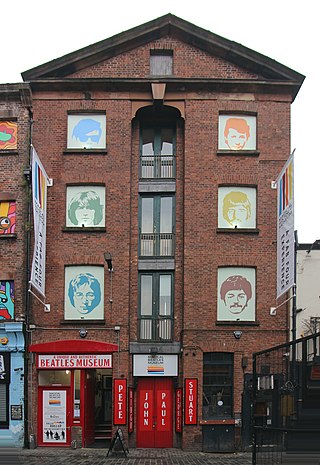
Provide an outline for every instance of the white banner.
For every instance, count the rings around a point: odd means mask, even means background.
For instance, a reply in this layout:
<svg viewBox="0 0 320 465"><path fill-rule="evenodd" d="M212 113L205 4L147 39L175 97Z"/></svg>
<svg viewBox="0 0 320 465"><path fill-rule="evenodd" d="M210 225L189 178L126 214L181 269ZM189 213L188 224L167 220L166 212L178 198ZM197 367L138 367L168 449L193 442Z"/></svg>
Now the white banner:
<svg viewBox="0 0 320 465"><path fill-rule="evenodd" d="M78 354L80 355L72 354L68 354L64 355L60 354L54 355L43 355L39 354L37 361L37 369L71 369L98 368L112 368L112 355L110 354L101 355L95 354Z"/></svg>
<svg viewBox="0 0 320 465"><path fill-rule="evenodd" d="M35 237L33 258L30 282L45 298L45 268L46 246L46 215L47 195L48 177L38 156L34 147L31 147L32 169L32 192L33 206L34 228L34 237Z"/></svg>
<svg viewBox="0 0 320 465"><path fill-rule="evenodd" d="M292 154L282 170L277 181L277 299L290 289L294 284L295 253L294 222L294 160Z"/></svg>

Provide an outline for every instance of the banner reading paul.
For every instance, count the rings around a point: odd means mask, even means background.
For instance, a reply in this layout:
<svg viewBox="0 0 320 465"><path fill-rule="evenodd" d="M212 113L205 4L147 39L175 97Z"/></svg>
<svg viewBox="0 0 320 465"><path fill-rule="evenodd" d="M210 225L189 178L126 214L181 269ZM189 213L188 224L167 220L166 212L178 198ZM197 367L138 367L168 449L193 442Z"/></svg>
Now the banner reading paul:
<svg viewBox="0 0 320 465"><path fill-rule="evenodd" d="M294 284L294 210L294 160L292 154L282 170L277 181L277 299L290 289Z"/></svg>

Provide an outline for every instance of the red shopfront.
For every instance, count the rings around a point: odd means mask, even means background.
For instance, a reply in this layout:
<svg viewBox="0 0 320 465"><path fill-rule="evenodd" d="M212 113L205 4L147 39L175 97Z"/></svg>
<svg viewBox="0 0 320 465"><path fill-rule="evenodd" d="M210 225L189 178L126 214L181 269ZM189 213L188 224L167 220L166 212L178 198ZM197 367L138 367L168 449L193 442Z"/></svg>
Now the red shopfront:
<svg viewBox="0 0 320 465"><path fill-rule="evenodd" d="M50 446L69 447L73 441L81 443L83 447L87 447L94 443L96 439L105 439L111 434L112 424L112 354L118 350L118 345L94 341L72 340L65 340L31 345L28 350L36 354L36 363L38 382L38 388L37 406L31 405L32 412L37 409L37 445L42 446Z"/></svg>

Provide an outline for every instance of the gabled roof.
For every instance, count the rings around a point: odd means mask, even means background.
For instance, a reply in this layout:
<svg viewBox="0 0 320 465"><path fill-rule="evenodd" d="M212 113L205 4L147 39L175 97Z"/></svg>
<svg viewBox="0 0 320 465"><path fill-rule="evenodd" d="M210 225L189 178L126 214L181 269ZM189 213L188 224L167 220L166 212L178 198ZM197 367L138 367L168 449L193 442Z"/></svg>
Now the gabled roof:
<svg viewBox="0 0 320 465"><path fill-rule="evenodd" d="M24 80L31 80L47 78L62 78L82 69L93 65L114 56L130 50L166 35L171 35L207 52L212 55L217 56L248 70L261 75L267 79L280 80L293 80L302 83L305 76L279 63L238 43L231 41L192 24L171 14L167 14L161 17L76 51L21 73Z"/></svg>

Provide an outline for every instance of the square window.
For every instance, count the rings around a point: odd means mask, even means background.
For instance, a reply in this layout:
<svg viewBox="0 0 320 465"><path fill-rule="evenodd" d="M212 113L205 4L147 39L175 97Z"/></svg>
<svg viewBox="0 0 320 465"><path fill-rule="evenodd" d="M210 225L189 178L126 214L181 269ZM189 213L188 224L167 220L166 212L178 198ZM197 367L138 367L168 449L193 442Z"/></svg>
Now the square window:
<svg viewBox="0 0 320 465"><path fill-rule="evenodd" d="M256 116L252 116L235 114L234 115L230 114L228 115L224 114L219 116L219 133L218 150L224 150L239 151L256 150Z"/></svg>
<svg viewBox="0 0 320 465"><path fill-rule="evenodd" d="M65 269L65 320L96 320L104 318L104 266L96 266L84 265L82 266L67 266Z"/></svg>
<svg viewBox="0 0 320 465"><path fill-rule="evenodd" d="M0 121L0 150L17 150L17 122L13 121Z"/></svg>
<svg viewBox="0 0 320 465"><path fill-rule="evenodd" d="M0 235L4 235L13 234L15 233L16 219L16 202L14 201L4 200L6 201L0 201Z"/></svg>
<svg viewBox="0 0 320 465"><path fill-rule="evenodd" d="M14 319L14 280L4 280L0 282L0 322Z"/></svg>
<svg viewBox="0 0 320 465"><path fill-rule="evenodd" d="M218 269L218 286L217 317L218 321L255 321L255 304L256 298L255 294L256 282L256 272L255 268L243 267L222 267Z"/></svg>
<svg viewBox="0 0 320 465"><path fill-rule="evenodd" d="M252 229L256 228L256 188L237 186L229 186L225 187L219 187L218 192L218 228L244 229Z"/></svg>
<svg viewBox="0 0 320 465"><path fill-rule="evenodd" d="M85 185L79 185L77 186L67 186L66 205L66 227L73 227L86 228L105 227L105 186Z"/></svg>
<svg viewBox="0 0 320 465"><path fill-rule="evenodd" d="M173 54L172 50L151 50L150 55L150 74L158 76L171 75L173 74Z"/></svg>
<svg viewBox="0 0 320 465"><path fill-rule="evenodd" d="M70 149L106 149L106 114L87 114L68 114L68 125L67 148Z"/></svg>

